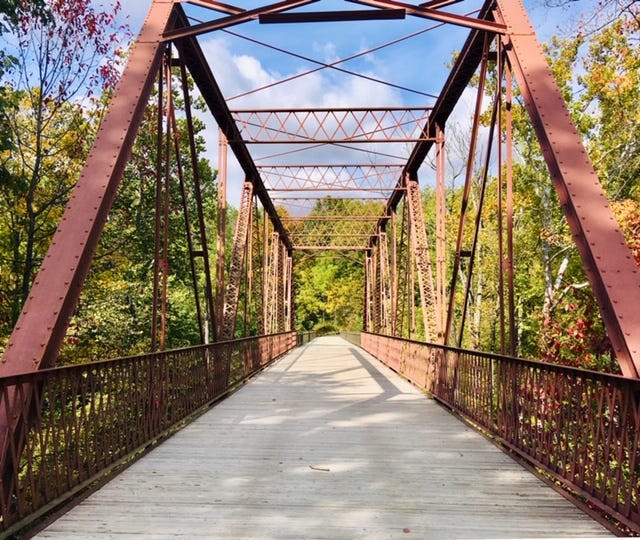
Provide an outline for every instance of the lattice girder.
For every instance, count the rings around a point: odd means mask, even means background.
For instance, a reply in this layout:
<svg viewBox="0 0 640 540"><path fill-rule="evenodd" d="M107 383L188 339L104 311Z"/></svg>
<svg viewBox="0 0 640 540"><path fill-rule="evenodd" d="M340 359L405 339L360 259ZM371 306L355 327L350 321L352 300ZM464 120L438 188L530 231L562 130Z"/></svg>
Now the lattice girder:
<svg viewBox="0 0 640 540"><path fill-rule="evenodd" d="M231 113L240 130L241 140L246 144L304 144L333 143L415 142L428 140L423 128L428 119L429 108L369 108L367 109L308 109L286 110L235 110Z"/></svg>
<svg viewBox="0 0 640 540"><path fill-rule="evenodd" d="M297 191L316 191L320 190L361 192L370 191L385 193L393 191L403 167L401 164L329 164L327 165L268 165L258 166L266 188L274 195L278 192Z"/></svg>

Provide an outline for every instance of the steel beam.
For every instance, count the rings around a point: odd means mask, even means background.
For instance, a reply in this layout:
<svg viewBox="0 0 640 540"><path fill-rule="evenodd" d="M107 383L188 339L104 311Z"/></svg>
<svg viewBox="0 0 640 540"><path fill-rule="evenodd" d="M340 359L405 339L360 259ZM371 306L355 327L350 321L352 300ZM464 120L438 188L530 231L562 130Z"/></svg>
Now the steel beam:
<svg viewBox="0 0 640 540"><path fill-rule="evenodd" d="M446 176L446 153L444 133L441 129L437 127L436 174L436 273L436 289L435 293L436 309L436 332L438 344L444 344L444 329L446 322L446 254L447 250L446 241L446 188L445 184Z"/></svg>
<svg viewBox="0 0 640 540"><path fill-rule="evenodd" d="M464 0L432 0L418 5L421 7L436 9L460 2Z"/></svg>
<svg viewBox="0 0 640 540"><path fill-rule="evenodd" d="M422 6L416 6L394 0L346 0L349 2L376 7L383 9L400 9L405 10L407 14L412 15L416 17L428 19L472 29L496 33L505 33L505 25L480 17L476 18L440 11L440 10Z"/></svg>
<svg viewBox="0 0 640 540"><path fill-rule="evenodd" d="M522 94L574 240L582 259L585 271L599 305L607 332L624 375L628 377L639 378L640 369L640 273L616 221L606 196L575 127L525 10L520 0L497 0L496 16L506 24L508 32L504 39L505 50L513 68L514 75Z"/></svg>
<svg viewBox="0 0 640 540"><path fill-rule="evenodd" d="M187 0L187 3L207 8L212 10L231 15L238 15L245 12L245 9L236 7L231 5L225 4L211 0Z"/></svg>
<svg viewBox="0 0 640 540"><path fill-rule="evenodd" d="M239 110L232 110L231 115L237 125L245 144L347 144L382 142L417 142L427 140L431 130L422 127L427 119L431 108L423 107L399 108L395 107L379 108L339 108L331 109L323 108Z"/></svg>
<svg viewBox="0 0 640 540"><path fill-rule="evenodd" d="M271 13L275 13L318 2L320 0L285 0L277 3L250 10L244 10L216 20L202 23L192 26L185 24L180 27L166 31L163 38L167 41L179 40L188 37L193 38L206 33L226 28L257 19L261 15Z"/></svg>
<svg viewBox="0 0 640 540"><path fill-rule="evenodd" d="M221 332L224 307L225 275L226 257L227 195L227 188L228 180L227 176L228 168L228 144L223 132L219 129L218 175L217 211L216 258L216 296L217 318L219 323L218 336Z"/></svg>
<svg viewBox="0 0 640 540"><path fill-rule="evenodd" d="M334 22L360 21L369 20L398 20L406 18L406 11L402 9L383 9L379 10L350 10L314 12L278 13L259 15L259 23L264 24L299 23Z"/></svg>

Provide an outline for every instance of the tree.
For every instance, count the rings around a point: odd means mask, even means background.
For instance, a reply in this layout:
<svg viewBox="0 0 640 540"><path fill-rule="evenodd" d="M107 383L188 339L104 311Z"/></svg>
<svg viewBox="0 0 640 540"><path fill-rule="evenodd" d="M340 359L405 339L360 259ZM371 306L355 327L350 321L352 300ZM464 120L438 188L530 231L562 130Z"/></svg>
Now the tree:
<svg viewBox="0 0 640 540"><path fill-rule="evenodd" d="M0 34L10 30L18 24L18 21L24 16L37 16L45 18L50 16L48 8L44 0L32 0L28 2L17 0L0 0Z"/></svg>
<svg viewBox="0 0 640 540"><path fill-rule="evenodd" d="M640 0L599 0L595 5L592 11L583 17L582 28L582 32L589 34L597 32L621 19L630 19L634 20L636 24L640 24ZM580 3L585 4L585 0L542 0L543 6L552 7L571 8L576 4Z"/></svg>
<svg viewBox="0 0 640 540"><path fill-rule="evenodd" d="M362 329L363 286L364 281L362 261L343 257L330 256L326 254L301 261L296 266L296 324L299 331L315 330L333 332L344 330L356 331Z"/></svg>
<svg viewBox="0 0 640 540"><path fill-rule="evenodd" d="M112 11L97 11L88 0L57 0L37 3L6 1L2 4L5 58L0 109L0 120L4 135L1 148L0 211L6 216L0 249L0 272L4 294L0 308L1 333L6 335L17 318L61 213L79 173L99 124L101 113L118 78L122 56L119 43L128 30L115 21L121 6L116 2Z"/></svg>
<svg viewBox="0 0 640 540"><path fill-rule="evenodd" d="M67 364L144 353L150 350L150 330L152 323L156 195L157 127L158 103L154 92L146 109L121 183L70 326L58 363ZM169 271L166 348L176 348L199 344L200 339L195 306L189 254L185 231L182 197L178 184L175 155L172 145L169 229ZM174 89L173 100L178 113L177 128L186 192L186 205L193 227L196 214L191 161L184 157L189 155L186 121L183 117L184 102ZM206 159L200 159L198 166L208 231L215 231L217 189L215 173ZM201 134L205 130L204 122L194 118L195 141L199 155L205 150L205 141ZM197 277L203 282L204 278L201 272Z"/></svg>

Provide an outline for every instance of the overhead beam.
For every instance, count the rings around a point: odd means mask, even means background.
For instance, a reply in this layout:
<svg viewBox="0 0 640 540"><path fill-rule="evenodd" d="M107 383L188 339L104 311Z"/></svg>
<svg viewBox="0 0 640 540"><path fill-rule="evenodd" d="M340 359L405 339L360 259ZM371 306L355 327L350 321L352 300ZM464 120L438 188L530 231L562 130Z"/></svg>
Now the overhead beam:
<svg viewBox="0 0 640 540"><path fill-rule="evenodd" d="M418 5L421 7L436 9L461 2L462 0L432 0Z"/></svg>
<svg viewBox="0 0 640 540"><path fill-rule="evenodd" d="M509 28L509 34L503 38L505 49L521 92L575 242L582 259L585 271L599 305L605 326L623 373L627 377L640 378L640 272L609 205L606 195L586 152L525 10L520 0L497 0L496 18L501 18Z"/></svg>
<svg viewBox="0 0 640 540"><path fill-rule="evenodd" d="M285 192L322 192L317 198L320 199L325 199L328 195L325 193L342 192L356 193L365 192L384 193L392 191L396 188L392 187L370 188L350 187L319 186L321 187L305 188L268 188L268 192L276 192L280 193ZM352 200L354 197L331 197L337 199ZM284 197L278 197L277 200L282 200ZM379 200L387 200L386 197ZM309 199L309 196L304 198Z"/></svg>
<svg viewBox="0 0 640 540"><path fill-rule="evenodd" d="M283 11L311 4L320 0L285 0L280 2L251 10L247 10L218 19L214 21L210 21L191 26L185 23L184 27L166 31L163 38L167 41L176 40L188 37L192 37L244 23L256 19L261 15Z"/></svg>
<svg viewBox="0 0 640 540"><path fill-rule="evenodd" d="M506 29L504 25L481 17L475 18L463 15L445 12L428 7L416 6L395 0L345 0L349 2L384 9L401 9L405 10L407 14L417 17L477 30L481 30L500 34L504 33Z"/></svg>
<svg viewBox="0 0 640 540"><path fill-rule="evenodd" d="M219 12L228 14L237 15L245 12L245 9L236 7L231 5L225 4L211 0L188 0L188 3L213 10Z"/></svg>
<svg viewBox="0 0 640 540"><path fill-rule="evenodd" d="M333 221L345 221L345 215L322 215L320 216L311 216L291 217L283 218L284 223L295 223ZM377 221L380 217L377 215L370 215L366 216L349 216L347 221L362 221L366 222Z"/></svg>
<svg viewBox="0 0 640 540"><path fill-rule="evenodd" d="M221 130L229 142L230 147L243 170L248 181L253 184L254 192L259 198L265 211L271 219L276 231L280 233L282 241L288 249L292 249L292 245L280 220L261 178L258 170L247 148L243 142L235 122L201 48L195 37L190 37L179 40L175 44L194 81ZM188 21L186 15L180 6L175 6L179 24L187 25Z"/></svg>
<svg viewBox="0 0 640 540"><path fill-rule="evenodd" d="M383 9L381 10L351 10L315 12L280 13L264 14L259 16L259 23L264 24L293 23L340 22L374 20L398 20L405 19L407 12L403 9Z"/></svg>

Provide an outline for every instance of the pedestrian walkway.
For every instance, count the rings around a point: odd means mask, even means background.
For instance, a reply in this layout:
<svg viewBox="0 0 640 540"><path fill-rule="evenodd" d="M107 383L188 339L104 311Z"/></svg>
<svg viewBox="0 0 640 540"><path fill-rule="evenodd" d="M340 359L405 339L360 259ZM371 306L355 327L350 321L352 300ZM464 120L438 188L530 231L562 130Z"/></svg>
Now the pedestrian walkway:
<svg viewBox="0 0 640 540"><path fill-rule="evenodd" d="M492 538L592 537L612 535L482 437L363 351L338 337L323 337L288 354L256 378L147 455L40 534L38 538L82 539L133 538L156 539L185 538L273 539Z"/></svg>

